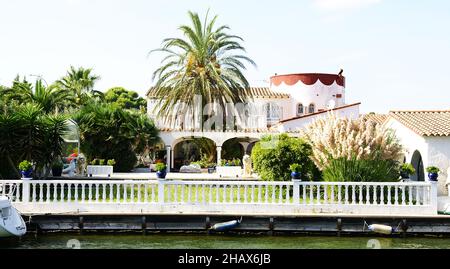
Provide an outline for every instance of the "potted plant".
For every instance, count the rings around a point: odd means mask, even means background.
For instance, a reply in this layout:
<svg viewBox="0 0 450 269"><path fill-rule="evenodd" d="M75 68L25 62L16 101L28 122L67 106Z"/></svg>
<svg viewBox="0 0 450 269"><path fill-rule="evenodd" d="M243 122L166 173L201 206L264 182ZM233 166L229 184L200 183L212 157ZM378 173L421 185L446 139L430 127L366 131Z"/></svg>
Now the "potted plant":
<svg viewBox="0 0 450 269"><path fill-rule="evenodd" d="M95 176L99 176L106 175L104 176L110 177L113 173L114 169L115 160L110 160L100 159L94 158L86 168L87 173L89 177Z"/></svg>
<svg viewBox="0 0 450 269"><path fill-rule="evenodd" d="M219 175L221 178L222 176L229 177L237 177L241 176L242 173L241 160L236 158L235 159L229 160L221 160L220 164L221 165L216 167L216 171Z"/></svg>
<svg viewBox="0 0 450 269"><path fill-rule="evenodd" d="M428 171L428 176L430 181L438 181L438 174L440 171L441 170L437 167L433 166L430 166L426 168L427 173Z"/></svg>
<svg viewBox="0 0 450 269"><path fill-rule="evenodd" d="M31 162L24 160L19 165L19 167L18 167L21 173L23 178L30 178L33 171Z"/></svg>
<svg viewBox="0 0 450 269"><path fill-rule="evenodd" d="M161 179L165 179L167 172L166 168L167 168L165 164L163 163L157 163L155 167L157 178Z"/></svg>
<svg viewBox="0 0 450 269"><path fill-rule="evenodd" d="M111 159L107 161L107 165L110 166L114 166L116 163L115 159Z"/></svg>
<svg viewBox="0 0 450 269"><path fill-rule="evenodd" d="M63 174L62 173L64 166L63 162L59 159L56 159L52 164L52 175L55 177L59 177Z"/></svg>
<svg viewBox="0 0 450 269"><path fill-rule="evenodd" d="M216 165L215 163L209 163L208 166L208 173L210 174L214 173Z"/></svg>
<svg viewBox="0 0 450 269"><path fill-rule="evenodd" d="M416 171L412 164L408 163L405 163L400 166L400 173L401 179L405 180L410 178L410 175L413 175Z"/></svg>
<svg viewBox="0 0 450 269"><path fill-rule="evenodd" d="M301 165L296 163L291 165L290 164L291 175L292 179L296 180L300 180L301 178Z"/></svg>

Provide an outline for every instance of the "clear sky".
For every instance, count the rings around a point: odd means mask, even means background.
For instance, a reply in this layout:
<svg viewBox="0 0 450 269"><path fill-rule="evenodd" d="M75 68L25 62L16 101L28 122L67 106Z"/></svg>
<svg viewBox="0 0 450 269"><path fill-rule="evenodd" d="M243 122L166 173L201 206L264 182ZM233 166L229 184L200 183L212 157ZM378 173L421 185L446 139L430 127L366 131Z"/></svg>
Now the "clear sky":
<svg viewBox="0 0 450 269"><path fill-rule="evenodd" d="M111 87L120 86L136 91L143 95L152 84L151 75L160 63L160 55L146 56L151 49L158 48L164 38L179 36L177 27L188 22L187 11L192 10L204 14L210 8L210 13L219 15L218 23L230 25L232 33L244 38L248 54L258 65L257 69L251 68L245 73L253 86L268 86L269 77L273 74L311 72L337 73L342 67L347 78L347 103L362 101L361 112L386 112L397 109L450 109L450 1L446 0L217 0L161 0L155 1L145 0L0 0L0 84L10 85L15 75L42 75L49 83L63 76L70 65L92 67L101 78L95 89L103 91Z"/></svg>

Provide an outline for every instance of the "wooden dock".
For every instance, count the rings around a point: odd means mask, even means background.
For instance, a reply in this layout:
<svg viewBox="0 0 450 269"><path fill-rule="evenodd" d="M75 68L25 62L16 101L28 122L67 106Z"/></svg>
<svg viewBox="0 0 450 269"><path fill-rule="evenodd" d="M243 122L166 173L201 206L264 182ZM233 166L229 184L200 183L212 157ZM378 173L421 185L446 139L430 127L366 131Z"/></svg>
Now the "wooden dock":
<svg viewBox="0 0 450 269"><path fill-rule="evenodd" d="M375 235L363 224L383 224L399 229L397 235L402 236L430 235L441 236L450 236L450 216L441 215L430 217L409 216L405 217L373 216L348 216L344 215L338 216L317 215L287 216L276 216L250 215L244 216L220 215L90 215L52 215L24 216L30 232L44 233L49 232L73 232L78 233L101 232L140 232L144 233L161 232L175 232L186 233L193 232L208 233L210 227L217 223L243 218L241 224L230 232L237 233L264 233L268 234L287 233L339 235Z"/></svg>

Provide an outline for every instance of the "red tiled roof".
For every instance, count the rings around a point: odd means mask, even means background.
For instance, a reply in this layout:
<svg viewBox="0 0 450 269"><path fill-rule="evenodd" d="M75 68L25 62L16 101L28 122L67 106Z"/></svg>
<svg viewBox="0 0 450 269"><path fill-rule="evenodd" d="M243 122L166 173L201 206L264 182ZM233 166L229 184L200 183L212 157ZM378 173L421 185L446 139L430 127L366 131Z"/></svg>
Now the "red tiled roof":
<svg viewBox="0 0 450 269"><path fill-rule="evenodd" d="M247 96L255 98L290 98L289 94L275 92L270 89L271 88L265 87L251 87L245 90ZM148 90L147 95L149 98L153 98L157 97L154 93L153 89L155 89L153 87Z"/></svg>
<svg viewBox="0 0 450 269"><path fill-rule="evenodd" d="M368 114L362 115L364 119L369 120L381 125L385 123L389 117L389 115L385 114L378 114L372 113L374 114Z"/></svg>
<svg viewBox="0 0 450 269"><path fill-rule="evenodd" d="M450 110L443 110L439 111L390 111L389 116L393 118L416 133L422 136L450 136Z"/></svg>

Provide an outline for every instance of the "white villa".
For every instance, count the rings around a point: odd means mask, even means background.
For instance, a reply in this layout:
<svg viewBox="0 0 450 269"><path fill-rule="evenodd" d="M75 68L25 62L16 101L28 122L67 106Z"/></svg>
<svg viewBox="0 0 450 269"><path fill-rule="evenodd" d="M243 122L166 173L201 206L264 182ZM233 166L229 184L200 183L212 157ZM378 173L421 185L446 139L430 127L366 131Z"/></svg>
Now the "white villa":
<svg viewBox="0 0 450 269"><path fill-rule="evenodd" d="M217 163L222 159L222 152L229 141L234 140L240 144L243 152L250 153L253 145L264 135L286 132L293 136L298 135L299 131L314 120L331 112L343 117L356 118L360 117L359 103L347 104L345 100L346 94L345 77L339 74L301 73L301 74L276 75L270 78L270 87L253 87L247 90L252 97L248 99L248 103L259 109L253 110L262 112L253 113L254 117L242 117L242 111L231 113L227 110L228 115L236 118L236 125L223 131L205 130L198 127L192 117L188 117L174 113L174 121L170 125L160 119L152 112L157 105L156 97L151 89L147 92L149 116L154 119L161 131L160 135L165 146L166 152L165 157L170 168L177 170L182 164L183 155L181 149L185 143L195 138L206 138L210 140L216 145ZM386 115L374 114L364 115L372 120L395 130L397 135L406 149L406 155L403 161L412 163L416 169L416 174L411 179L423 182L426 176L425 168L432 165L440 168L441 172L439 176L439 194L446 194L447 177L450 172L450 110L445 111L393 111Z"/></svg>
<svg viewBox="0 0 450 269"><path fill-rule="evenodd" d="M392 111L386 115L375 114L366 116L371 119L385 126L394 130L401 143L405 148L406 152L404 161L412 164L416 170L416 175L413 175L411 179L415 181L424 181L426 177L426 167L431 166L435 166L440 169L438 185L438 194L443 195L448 194L448 188L445 187L450 181L450 110L442 111Z"/></svg>
<svg viewBox="0 0 450 269"><path fill-rule="evenodd" d="M230 115L235 118L236 126L227 126L226 131L205 130L198 127L192 117L185 115L174 115L174 122L169 124L156 116L153 112L158 104L152 89L147 92L149 117L154 119L160 131L160 136L165 145L167 151L166 156L171 169L180 167L179 159L182 158L180 151L181 143L197 138L207 138L216 144L217 164L222 158L222 147L226 146L227 142L234 139L238 141L244 152L250 153L252 146L265 135L273 133L288 132L295 134L300 129L314 119L325 114L329 111L335 111L341 115L355 118L359 117L359 103L353 104L345 104L345 79L342 75L328 74L307 73L301 74L276 75L271 78L270 87L253 87L248 90L249 99L247 105L252 108L235 109L234 114L227 110L226 115ZM247 117L242 116L247 112Z"/></svg>

